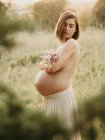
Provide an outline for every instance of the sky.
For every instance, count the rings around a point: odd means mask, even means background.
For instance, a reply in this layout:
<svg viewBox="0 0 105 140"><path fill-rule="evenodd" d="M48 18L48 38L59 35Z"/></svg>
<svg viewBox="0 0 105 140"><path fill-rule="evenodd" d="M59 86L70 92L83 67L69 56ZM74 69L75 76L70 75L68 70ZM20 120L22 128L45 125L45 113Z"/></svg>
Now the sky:
<svg viewBox="0 0 105 140"><path fill-rule="evenodd" d="M6 2L11 1L15 3L24 4L34 2L40 1L38 0L2 0L0 1ZM78 3L82 2L89 3L97 1L95 0L70 0L70 2L74 3Z"/></svg>

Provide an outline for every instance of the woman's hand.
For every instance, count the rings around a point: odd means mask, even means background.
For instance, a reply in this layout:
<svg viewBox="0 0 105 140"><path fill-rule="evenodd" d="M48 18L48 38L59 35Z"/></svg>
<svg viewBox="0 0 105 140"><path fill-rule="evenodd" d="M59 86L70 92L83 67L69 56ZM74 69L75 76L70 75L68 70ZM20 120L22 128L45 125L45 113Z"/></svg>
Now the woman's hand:
<svg viewBox="0 0 105 140"><path fill-rule="evenodd" d="M39 68L42 70L46 70L44 71L50 72L52 68L52 65L51 64L47 64L43 61L39 64Z"/></svg>
<svg viewBox="0 0 105 140"><path fill-rule="evenodd" d="M39 68L42 70L44 70L44 62L42 60L39 65Z"/></svg>

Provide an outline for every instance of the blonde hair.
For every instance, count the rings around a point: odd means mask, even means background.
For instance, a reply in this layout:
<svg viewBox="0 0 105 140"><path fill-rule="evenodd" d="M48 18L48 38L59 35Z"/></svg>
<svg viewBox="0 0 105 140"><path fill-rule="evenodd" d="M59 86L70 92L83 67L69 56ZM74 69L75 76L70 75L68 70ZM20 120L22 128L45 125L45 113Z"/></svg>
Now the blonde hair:
<svg viewBox="0 0 105 140"><path fill-rule="evenodd" d="M64 41L63 37L64 33L63 30L65 21L69 18L74 18L75 19L76 27L76 33L75 31L72 37L72 38L77 40L79 37L79 26L78 19L75 13L74 13L70 11L65 11L67 12L62 13L58 20L56 25L55 28L55 33L59 40L62 42Z"/></svg>

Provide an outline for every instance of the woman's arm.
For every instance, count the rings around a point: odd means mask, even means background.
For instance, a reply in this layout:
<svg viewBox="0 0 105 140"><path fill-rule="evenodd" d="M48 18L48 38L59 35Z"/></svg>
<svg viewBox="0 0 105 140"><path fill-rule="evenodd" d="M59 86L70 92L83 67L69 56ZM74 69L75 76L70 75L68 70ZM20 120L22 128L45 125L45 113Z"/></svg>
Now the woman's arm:
<svg viewBox="0 0 105 140"><path fill-rule="evenodd" d="M69 39L65 44L63 47L63 48L59 53L58 51L58 56L59 56L57 60L57 61L52 64L52 68L50 70L47 66L45 69L46 72L50 73L54 73L64 68L66 65L68 61L68 60L73 53L78 49L78 45L77 41L73 39Z"/></svg>

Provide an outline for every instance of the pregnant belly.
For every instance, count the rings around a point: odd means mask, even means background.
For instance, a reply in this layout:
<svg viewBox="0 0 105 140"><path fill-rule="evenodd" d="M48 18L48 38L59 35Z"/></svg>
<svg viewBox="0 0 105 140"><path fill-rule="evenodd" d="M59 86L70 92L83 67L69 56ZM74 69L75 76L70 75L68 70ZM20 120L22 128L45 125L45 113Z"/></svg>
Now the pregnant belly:
<svg viewBox="0 0 105 140"><path fill-rule="evenodd" d="M46 73L43 69L43 71L40 71L36 77L35 82L35 86L36 88L39 92L40 93L44 96L46 96L57 92L61 91L65 89L69 86L70 83L66 80L65 81L64 77L60 76L62 75L58 73L59 74L50 74Z"/></svg>

